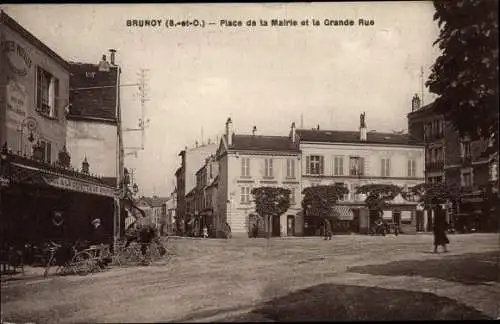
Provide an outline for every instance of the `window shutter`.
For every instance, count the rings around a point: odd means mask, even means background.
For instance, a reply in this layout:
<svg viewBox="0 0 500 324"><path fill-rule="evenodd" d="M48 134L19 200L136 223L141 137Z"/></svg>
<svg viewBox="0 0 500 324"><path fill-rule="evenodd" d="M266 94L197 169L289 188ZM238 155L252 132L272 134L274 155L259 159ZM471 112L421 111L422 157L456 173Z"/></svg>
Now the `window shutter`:
<svg viewBox="0 0 500 324"><path fill-rule="evenodd" d="M386 174L387 176L391 176L391 161L388 157L386 164Z"/></svg>
<svg viewBox="0 0 500 324"><path fill-rule="evenodd" d="M51 143L49 142L47 142L46 146L47 156L46 160L50 165L51 161Z"/></svg>
<svg viewBox="0 0 500 324"><path fill-rule="evenodd" d="M306 156L306 174L310 174L310 156Z"/></svg>
<svg viewBox="0 0 500 324"><path fill-rule="evenodd" d="M412 175L412 160L410 160L412 159L408 160L407 169L407 173L408 177L411 177Z"/></svg>
<svg viewBox="0 0 500 324"><path fill-rule="evenodd" d="M37 65L36 70L36 108L37 110L41 109L41 103L42 95L41 91L42 87L42 83L40 69Z"/></svg>
<svg viewBox="0 0 500 324"><path fill-rule="evenodd" d="M60 101L59 94L59 80L56 78L54 78L54 117L59 118Z"/></svg>
<svg viewBox="0 0 500 324"><path fill-rule="evenodd" d="M360 157L359 160L359 175L364 175L364 158Z"/></svg>
<svg viewBox="0 0 500 324"><path fill-rule="evenodd" d="M251 163L250 162L250 158L247 158L246 166L247 168L246 173L247 171L246 175L249 176L251 175L250 168Z"/></svg>
<svg viewBox="0 0 500 324"><path fill-rule="evenodd" d="M320 174L324 174L324 156L320 156Z"/></svg>
<svg viewBox="0 0 500 324"><path fill-rule="evenodd" d="M241 176L245 176L245 158L242 158L241 161Z"/></svg>
<svg viewBox="0 0 500 324"><path fill-rule="evenodd" d="M273 175L273 161L271 157L269 160L269 176L272 177Z"/></svg>

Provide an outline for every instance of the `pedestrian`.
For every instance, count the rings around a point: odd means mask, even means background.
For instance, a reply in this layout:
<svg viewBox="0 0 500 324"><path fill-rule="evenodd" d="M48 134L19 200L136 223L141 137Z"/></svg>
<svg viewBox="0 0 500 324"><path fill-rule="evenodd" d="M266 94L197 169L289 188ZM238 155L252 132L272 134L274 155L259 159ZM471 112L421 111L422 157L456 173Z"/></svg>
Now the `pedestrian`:
<svg viewBox="0 0 500 324"><path fill-rule="evenodd" d="M207 229L206 224L203 228L203 238L208 238L208 227Z"/></svg>
<svg viewBox="0 0 500 324"><path fill-rule="evenodd" d="M253 238L257 238L258 236L258 231L259 229L257 223L254 223L253 226L252 230L252 234Z"/></svg>
<svg viewBox="0 0 500 324"><path fill-rule="evenodd" d="M226 239L228 239L232 237L231 231L231 227L230 226L226 221L225 226L225 231Z"/></svg>
<svg viewBox="0 0 500 324"><path fill-rule="evenodd" d="M95 218L91 223L93 226L93 230L91 234L90 241L92 245L101 245L105 244L106 240L106 237L105 232L101 224L101 220L99 218ZM103 269L111 262L111 258L107 257L105 257L98 261L97 265L102 269Z"/></svg>
<svg viewBox="0 0 500 324"><path fill-rule="evenodd" d="M448 225L445 218L445 215L442 210L437 210L434 222L434 227L433 231L434 237L434 253L438 253L438 246L443 246L443 252L448 252L446 245L450 243L448 238L446 232Z"/></svg>
<svg viewBox="0 0 500 324"><path fill-rule="evenodd" d="M325 218L324 220L325 230L325 240L331 240L332 238L332 230L331 225L329 220Z"/></svg>

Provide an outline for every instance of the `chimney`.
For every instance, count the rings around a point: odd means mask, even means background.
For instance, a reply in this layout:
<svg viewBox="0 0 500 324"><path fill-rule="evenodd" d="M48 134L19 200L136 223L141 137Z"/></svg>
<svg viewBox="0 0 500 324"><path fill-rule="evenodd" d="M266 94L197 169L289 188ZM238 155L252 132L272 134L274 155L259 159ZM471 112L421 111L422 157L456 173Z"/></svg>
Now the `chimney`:
<svg viewBox="0 0 500 324"><path fill-rule="evenodd" d="M257 130L256 126L253 126L252 133L252 135L256 135Z"/></svg>
<svg viewBox="0 0 500 324"><path fill-rule="evenodd" d="M234 133L233 130L233 126L231 118L230 117L227 119L226 126L226 135L228 146L232 146L232 142Z"/></svg>
<svg viewBox="0 0 500 324"><path fill-rule="evenodd" d="M292 142L295 143L296 133L296 129L295 122L292 122L291 127L291 134Z"/></svg>
<svg viewBox="0 0 500 324"><path fill-rule="evenodd" d="M115 66L115 56L116 50L114 49L109 49L110 55L110 64L113 66Z"/></svg>
<svg viewBox="0 0 500 324"><path fill-rule="evenodd" d="M98 71L103 72L109 72L110 68L110 64L106 61L106 55L102 55L102 59L99 63Z"/></svg>
<svg viewBox="0 0 500 324"><path fill-rule="evenodd" d="M367 139L367 128L365 120L365 113L364 111L361 115L360 113L360 140L362 141L366 141Z"/></svg>
<svg viewBox="0 0 500 324"><path fill-rule="evenodd" d="M412 99L412 112L417 110L420 109L421 101L418 95L419 94L415 94Z"/></svg>

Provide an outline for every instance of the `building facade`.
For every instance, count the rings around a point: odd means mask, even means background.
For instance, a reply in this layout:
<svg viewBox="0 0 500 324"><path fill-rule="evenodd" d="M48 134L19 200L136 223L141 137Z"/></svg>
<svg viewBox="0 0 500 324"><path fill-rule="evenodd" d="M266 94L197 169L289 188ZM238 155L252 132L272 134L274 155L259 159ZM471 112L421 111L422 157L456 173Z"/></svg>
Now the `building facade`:
<svg viewBox="0 0 500 324"><path fill-rule="evenodd" d="M426 153L425 173L426 183L431 184L441 184L447 187L453 194L447 213L447 220L459 231L467 232L473 230L492 230L496 225L492 218L488 198L488 192L495 187L492 170L496 169L495 156L484 154L488 149L490 142L483 140L472 140L467 136L461 137L450 122L445 121L444 117L436 112L435 107L432 103L420 108L420 100L416 94L412 103L412 111L408 115L408 128L411 135L425 145Z"/></svg>
<svg viewBox="0 0 500 324"><path fill-rule="evenodd" d="M356 224L352 230L362 232L367 231L369 227L367 211L364 202L365 196L356 194L357 187L368 184L393 184L404 188L413 186L424 182L424 149L423 145L416 143L406 134L368 132L366 125L364 114L361 115L359 131L348 131L309 129L296 129L293 123L290 133L290 137L300 144L302 166L301 189L318 185L331 185L337 183L344 184L350 192L339 201L338 205L347 208L340 208L341 212L340 218L346 220L354 220ZM384 219L397 221L410 226L407 231L415 231L417 221L415 203L407 202L400 197L394 203L394 207L384 212ZM304 227L309 235L317 234L318 228L317 219L313 216L306 215Z"/></svg>
<svg viewBox="0 0 500 324"><path fill-rule="evenodd" d="M164 221L166 217L166 213L167 211L166 207L168 198L159 197L155 196L151 197L143 197L138 198L135 204L137 207L143 210L146 216L143 220L139 218L139 223L144 224L148 224L152 225L157 229L159 233L163 233L165 224Z"/></svg>
<svg viewBox="0 0 500 324"><path fill-rule="evenodd" d="M7 142L14 154L31 157L33 145L40 145L43 161L50 163L55 162L66 143L66 126L65 109L69 103L69 79L70 75L68 63L58 55L1 10L0 19L1 63L0 68L0 102L2 106L0 113L0 139Z"/></svg>
<svg viewBox="0 0 500 324"><path fill-rule="evenodd" d="M215 143L209 143L198 146L197 144L194 148L188 149L187 147L179 153L181 160L181 165L175 172L177 187L177 210L176 214L180 228L177 230L180 232L186 232L190 215L193 215L196 209L190 201L194 199L196 186L196 172L205 164L205 160L216 152L217 146ZM188 212L188 195L189 193L190 209Z"/></svg>
<svg viewBox="0 0 500 324"><path fill-rule="evenodd" d="M112 242L115 188L106 184L101 177L91 176L83 160L73 162L78 165L82 162L82 169L74 170L70 169L72 158L66 149L67 131L66 111L69 104L69 81L70 75L68 63L2 11L0 17L1 58L0 62L0 138L2 145L0 175L0 209L1 235L4 243L11 244L21 248L27 244L42 244L48 240L61 241L73 241L87 238L91 230L91 222L93 218L100 218L107 237Z"/></svg>
<svg viewBox="0 0 500 324"><path fill-rule="evenodd" d="M266 186L287 188L291 190L291 206L288 211L279 218L274 220L270 225L273 236L286 235L302 235L303 221L300 214L301 207L300 180L301 170L299 144L295 143L287 136L257 136L255 127L252 135L234 134L232 121L229 117L226 123L226 131L221 141L216 156L219 163L218 198L219 217L215 226L220 232L226 222L230 225L233 236L249 236L253 224L259 219L255 212L255 204L251 192L253 188Z"/></svg>
<svg viewBox="0 0 500 324"><path fill-rule="evenodd" d="M70 70L71 74L70 81L70 104L67 119L67 149L74 158L73 167L79 168L77 161L87 160L91 167L90 172L111 179L119 178L117 161L118 151L118 121L120 68L115 66L114 57L107 68L102 68L105 61L101 61L101 64L70 63Z"/></svg>

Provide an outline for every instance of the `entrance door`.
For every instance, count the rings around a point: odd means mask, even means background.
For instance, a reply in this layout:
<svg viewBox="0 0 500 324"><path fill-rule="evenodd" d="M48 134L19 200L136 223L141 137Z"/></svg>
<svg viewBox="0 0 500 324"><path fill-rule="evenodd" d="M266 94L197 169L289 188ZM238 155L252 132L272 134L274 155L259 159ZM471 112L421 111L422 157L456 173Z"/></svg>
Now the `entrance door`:
<svg viewBox="0 0 500 324"><path fill-rule="evenodd" d="M281 226L280 221L280 217L272 217L272 236L280 236Z"/></svg>
<svg viewBox="0 0 500 324"><path fill-rule="evenodd" d="M295 216L291 215L290 214L287 218L287 236L294 236L295 234Z"/></svg>

